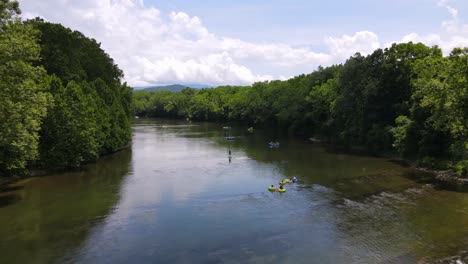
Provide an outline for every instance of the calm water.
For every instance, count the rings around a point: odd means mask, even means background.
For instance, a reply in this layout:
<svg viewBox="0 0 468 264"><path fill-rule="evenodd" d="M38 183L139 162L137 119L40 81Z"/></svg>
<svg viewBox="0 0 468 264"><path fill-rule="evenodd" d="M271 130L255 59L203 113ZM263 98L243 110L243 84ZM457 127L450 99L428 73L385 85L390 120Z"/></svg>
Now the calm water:
<svg viewBox="0 0 468 264"><path fill-rule="evenodd" d="M81 171L32 179L18 183L0 192L0 263L407 263L446 257L468 248L468 194L436 190L433 186L415 183L404 176L412 171L382 159L331 153L319 146L269 133L256 131L252 136L240 128L231 133L241 137L235 142L223 142L221 125L179 121L141 120L134 124L133 144L131 148L107 157ZM300 179L300 183L287 185L287 193L269 193L266 188L283 178L295 176ZM282 144L279 149L269 149L266 143L278 139ZM232 151L231 163L228 158L228 148Z"/></svg>

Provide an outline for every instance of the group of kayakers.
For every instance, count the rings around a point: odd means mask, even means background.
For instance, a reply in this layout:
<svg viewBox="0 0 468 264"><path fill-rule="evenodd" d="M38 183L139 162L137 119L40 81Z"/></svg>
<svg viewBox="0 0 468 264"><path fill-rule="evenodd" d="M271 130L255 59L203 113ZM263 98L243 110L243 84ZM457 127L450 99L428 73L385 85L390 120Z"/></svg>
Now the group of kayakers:
<svg viewBox="0 0 468 264"><path fill-rule="evenodd" d="M279 183L279 187L278 189L273 185L272 185L267 189L270 191L274 192L278 190L280 192L284 192L287 190L284 187L285 184L290 183L295 183L299 180L295 177L293 177L293 178L281 180Z"/></svg>

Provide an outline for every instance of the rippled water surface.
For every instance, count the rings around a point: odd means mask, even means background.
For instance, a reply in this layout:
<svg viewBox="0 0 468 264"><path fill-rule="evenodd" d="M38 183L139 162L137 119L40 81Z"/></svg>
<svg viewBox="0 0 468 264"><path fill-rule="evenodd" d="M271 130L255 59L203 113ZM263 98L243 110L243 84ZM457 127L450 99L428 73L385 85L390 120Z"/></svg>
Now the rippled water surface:
<svg viewBox="0 0 468 264"><path fill-rule="evenodd" d="M105 158L81 171L52 175L20 182L0 191L0 263L409 263L446 257L468 248L468 194L438 190L432 186L416 183L406 177L411 171L383 159L334 153L322 147L296 139L289 139L266 131L249 134L244 127L235 129L231 133L239 138L233 142L223 141L222 125L161 120L141 120L133 125L133 143L131 148ZM286 185L287 192L282 194L266 191L269 185L276 184L281 178L299 177L299 183ZM281 141L281 148L271 150L266 143L275 140ZM228 158L229 148L233 158Z"/></svg>

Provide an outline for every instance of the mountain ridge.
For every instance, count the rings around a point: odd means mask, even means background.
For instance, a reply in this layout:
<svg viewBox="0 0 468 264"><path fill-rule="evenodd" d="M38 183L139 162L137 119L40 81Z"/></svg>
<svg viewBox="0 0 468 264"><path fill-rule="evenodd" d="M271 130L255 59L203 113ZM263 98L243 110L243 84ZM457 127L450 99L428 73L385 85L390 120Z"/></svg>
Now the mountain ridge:
<svg viewBox="0 0 468 264"><path fill-rule="evenodd" d="M164 91L179 92L186 88L193 88L197 89L208 88L213 88L213 86L201 84L189 84L185 85L177 84L172 84L170 85L151 86L145 87L134 87L134 91L144 91L151 92Z"/></svg>

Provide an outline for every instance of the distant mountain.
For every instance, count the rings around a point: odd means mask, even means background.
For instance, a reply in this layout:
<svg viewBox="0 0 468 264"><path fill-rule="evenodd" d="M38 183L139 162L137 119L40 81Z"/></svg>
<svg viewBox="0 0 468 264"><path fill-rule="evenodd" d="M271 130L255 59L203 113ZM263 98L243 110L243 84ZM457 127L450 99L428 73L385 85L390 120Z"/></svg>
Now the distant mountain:
<svg viewBox="0 0 468 264"><path fill-rule="evenodd" d="M190 84L182 85L178 84L174 84L172 85L159 86L143 87L134 87L134 91L144 91L151 92L164 91L179 92L186 88L194 88L198 89L205 88L211 88L214 86L199 84Z"/></svg>
<svg viewBox="0 0 468 264"><path fill-rule="evenodd" d="M182 85L176 84L173 85L159 86L146 87L141 89L137 88L134 90L143 91L151 92L164 91L179 92L188 87Z"/></svg>
<svg viewBox="0 0 468 264"><path fill-rule="evenodd" d="M200 89L205 88L215 88L216 86L204 84L199 84L193 83L195 84L185 84L185 86L192 88Z"/></svg>

